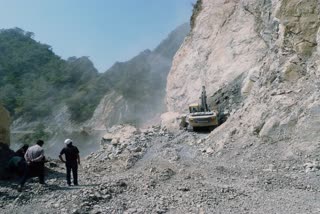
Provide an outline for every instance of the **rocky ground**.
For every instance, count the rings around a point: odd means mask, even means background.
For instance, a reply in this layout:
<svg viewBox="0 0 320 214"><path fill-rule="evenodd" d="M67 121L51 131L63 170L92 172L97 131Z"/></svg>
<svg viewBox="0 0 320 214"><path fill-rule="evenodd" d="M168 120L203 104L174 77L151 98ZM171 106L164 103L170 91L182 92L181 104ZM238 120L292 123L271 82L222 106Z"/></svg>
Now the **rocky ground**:
<svg viewBox="0 0 320 214"><path fill-rule="evenodd" d="M109 141L102 143L101 149L85 158L79 170L80 176L80 186L66 186L64 165L56 161L51 161L46 165L50 169L46 180L48 185L42 186L37 183L37 177L27 183L24 191L20 193L16 190L17 184L10 182L0 182L0 213L132 213L299 213L320 213L319 199L320 195L320 174L318 162L313 158L308 162L308 156L284 161L274 159L285 145L275 143L269 144L251 141L240 143L229 141L218 153L207 143L208 133L193 133L182 131L173 135L157 127L133 132L131 137Z"/></svg>

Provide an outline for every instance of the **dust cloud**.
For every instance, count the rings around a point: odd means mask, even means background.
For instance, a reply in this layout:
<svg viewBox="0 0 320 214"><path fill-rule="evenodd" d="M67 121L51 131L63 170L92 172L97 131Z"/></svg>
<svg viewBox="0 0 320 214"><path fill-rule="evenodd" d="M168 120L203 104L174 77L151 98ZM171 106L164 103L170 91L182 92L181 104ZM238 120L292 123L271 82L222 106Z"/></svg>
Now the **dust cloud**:
<svg viewBox="0 0 320 214"><path fill-rule="evenodd" d="M89 133L82 132L64 133L57 133L52 137L49 140L45 141L44 148L45 152L45 156L46 156L53 159L57 159L62 148L65 147L64 141L68 138L73 140L73 145L78 147L79 151L80 151L80 155L82 158L96 151L100 148L100 142L104 132L103 132L95 131L97 132ZM18 141L16 136L12 136L12 140L11 149L15 151L21 147L24 143L26 143L30 145L33 145L37 142L20 142Z"/></svg>

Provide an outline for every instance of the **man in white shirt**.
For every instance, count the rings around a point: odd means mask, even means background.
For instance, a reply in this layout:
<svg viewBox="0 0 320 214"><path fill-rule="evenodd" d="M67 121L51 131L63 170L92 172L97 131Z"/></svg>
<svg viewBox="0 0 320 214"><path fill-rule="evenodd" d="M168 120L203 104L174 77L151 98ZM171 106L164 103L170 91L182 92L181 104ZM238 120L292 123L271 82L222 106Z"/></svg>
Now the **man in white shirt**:
<svg viewBox="0 0 320 214"><path fill-rule="evenodd" d="M42 147L43 143L43 141L41 140L39 140L36 145L29 147L24 156L25 159L28 164L33 163L35 163L43 161L44 155L44 151Z"/></svg>
<svg viewBox="0 0 320 214"><path fill-rule="evenodd" d="M44 143L42 140L38 140L36 144L36 145L29 147L27 151L26 152L24 157L27 163L27 167L26 167L24 175L20 183L20 188L19 186L18 191L22 191L22 189L27 179L33 175L35 175L39 177L39 183L41 184L45 184L44 181L44 161L45 163L44 151L42 147Z"/></svg>

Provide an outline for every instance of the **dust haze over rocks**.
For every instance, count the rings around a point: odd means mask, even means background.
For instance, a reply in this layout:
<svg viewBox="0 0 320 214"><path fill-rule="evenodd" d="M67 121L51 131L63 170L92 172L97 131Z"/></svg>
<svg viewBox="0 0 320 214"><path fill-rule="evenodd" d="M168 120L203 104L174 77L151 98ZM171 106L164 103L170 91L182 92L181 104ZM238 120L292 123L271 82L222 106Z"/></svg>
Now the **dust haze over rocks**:
<svg viewBox="0 0 320 214"><path fill-rule="evenodd" d="M193 18L193 29L175 55L167 80L166 95L168 115L178 115L186 112L188 104L198 99L202 84L206 86L211 106L230 113L227 121L210 133L197 133L174 129L174 126L154 126L148 129L140 129L121 126L112 128L102 142L100 149L84 159L80 175L81 186L65 188L63 165L54 161L48 164L52 171L48 175L48 186L42 187L32 182L27 184L25 193L15 192L15 185L2 182L0 192L2 213L20 213L40 207L45 208L37 213L296 213L319 213L320 182L319 105L319 48L320 6L318 1L282 0L250 0L246 1L210 0L201 0L199 10Z"/></svg>
<svg viewBox="0 0 320 214"><path fill-rule="evenodd" d="M170 33L167 38L160 43L153 51L149 50L144 51L132 59L126 62L116 62L109 70L104 73L104 78L108 81L112 88L101 101L93 115L92 119L88 121L85 125L97 129L104 129L120 123L130 123L138 126L142 126L147 123L153 120L157 121L157 119L166 110L165 101L165 90L168 72L169 72L173 58L179 48L190 30L189 24L183 24Z"/></svg>
<svg viewBox="0 0 320 214"><path fill-rule="evenodd" d="M182 130L174 134L170 133L158 126L146 129L138 129L127 126L116 126L106 137L99 150L83 159L80 169L80 186L66 187L64 164L53 160L46 165L50 168L46 181L46 186L38 185L36 178L27 183L25 189L22 193L18 193L14 184L2 181L0 186L0 207L1 213L24 213L28 212L39 213L312 213L317 212L319 208L318 201L320 186L318 179L319 171L319 163L311 163L307 166L311 171L306 172L304 166L293 160L285 162L289 165L282 165L276 161L272 162L260 155L263 149L264 155L274 156L278 153L272 144L268 146L250 142L238 149L233 141L228 144L217 154L212 146L207 145L208 133L198 133L186 132ZM248 155L252 161L248 165L245 159ZM229 159L224 158L228 153Z"/></svg>
<svg viewBox="0 0 320 214"><path fill-rule="evenodd" d="M16 119L13 123L12 128L15 133L20 133L24 131L36 131L39 124L43 125L44 131L50 135L47 140L46 146L49 156L56 157L60 148L63 144L64 138L72 138L84 151L84 155L89 154L97 149L99 145L98 143L106 130L112 126L117 124L126 123L134 124L140 126L158 123L160 116L165 110L165 88L167 75L170 69L173 57L190 30L189 24L183 24L174 30L153 50L145 50L127 62L118 62L104 73L98 73L93 64L88 57L80 57L82 58L70 57L66 62L66 69L72 71L71 79L77 79L81 84L80 86L76 85L71 91L75 90L72 96L68 96L69 101L60 100L56 102L52 109L52 113L43 118L28 121L21 117ZM20 146L25 142L26 136L19 134L13 134L14 144L15 148ZM91 108L93 116L84 121L75 121L74 118L84 118L90 114ZM70 92L70 88L67 85L60 88L55 94L62 93L67 87ZM32 143L28 140L26 143Z"/></svg>

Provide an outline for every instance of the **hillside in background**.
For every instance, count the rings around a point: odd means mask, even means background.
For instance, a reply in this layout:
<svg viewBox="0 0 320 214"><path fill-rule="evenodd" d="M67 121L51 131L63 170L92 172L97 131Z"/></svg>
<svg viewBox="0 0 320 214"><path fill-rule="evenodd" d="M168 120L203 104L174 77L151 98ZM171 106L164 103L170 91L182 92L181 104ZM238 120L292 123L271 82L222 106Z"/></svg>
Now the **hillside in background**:
<svg viewBox="0 0 320 214"><path fill-rule="evenodd" d="M13 29L0 30L0 100L10 112L15 119L22 117L28 121L40 119L50 115L54 109L58 108L61 104L66 103L70 110L73 120L80 121L90 118L93 111L99 100L92 96L99 92L104 93L106 89L105 84L98 89L97 80L99 76L91 61L86 57L82 57L78 59L73 57L67 60L62 59L53 53L50 46L36 42L33 38L33 33L24 31L18 28Z"/></svg>
<svg viewBox="0 0 320 214"><path fill-rule="evenodd" d="M127 62L115 63L108 71L104 73L102 79L109 83L112 89L106 95L98 107L90 123L94 127L108 127L115 124L124 123L132 123L136 125L141 125L146 122L157 116L165 110L165 91L168 73L170 69L173 58L183 41L185 37L189 32L190 28L188 24L184 24L176 29L152 51L146 50L141 53Z"/></svg>
<svg viewBox="0 0 320 214"><path fill-rule="evenodd" d="M190 27L186 24L176 30L153 51L145 51L127 62L117 63L104 74L98 73L93 64L88 57L71 57L65 60L54 54L50 46L36 42L33 38L33 33L24 31L18 28L12 29L4 29L0 31L0 85L0 101L10 112L14 119L20 118L21 121L45 121L50 115L59 113L59 109L67 109L68 114L66 119L75 124L80 124L90 119L102 98L109 94L114 92L118 95L123 97L124 102L128 105L131 113L141 113L147 109L152 109L153 112L160 112L164 106L164 92L166 84L166 77L169 70L173 56L181 44ZM136 117L127 118L128 115L112 121L119 123L126 121L137 121ZM123 114L123 106L113 112L118 115Z"/></svg>

